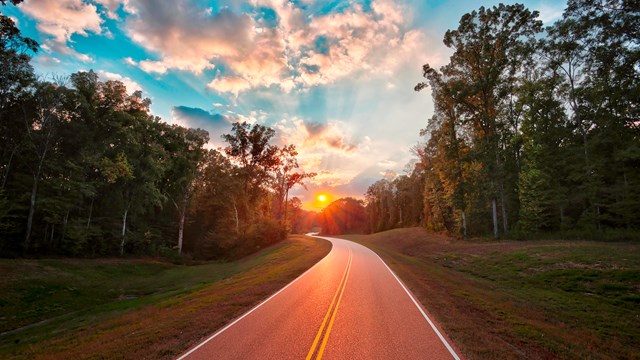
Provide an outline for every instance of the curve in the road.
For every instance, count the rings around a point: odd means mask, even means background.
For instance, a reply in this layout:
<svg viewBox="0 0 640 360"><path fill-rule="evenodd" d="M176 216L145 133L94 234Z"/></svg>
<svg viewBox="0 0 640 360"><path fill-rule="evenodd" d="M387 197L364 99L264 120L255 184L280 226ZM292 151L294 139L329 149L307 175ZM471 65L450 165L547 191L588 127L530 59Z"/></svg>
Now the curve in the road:
<svg viewBox="0 0 640 360"><path fill-rule="evenodd" d="M323 237L334 245L328 255L286 286L182 355L177 359L323 359L460 359L454 348L401 281L376 253L363 246L343 239Z"/></svg>

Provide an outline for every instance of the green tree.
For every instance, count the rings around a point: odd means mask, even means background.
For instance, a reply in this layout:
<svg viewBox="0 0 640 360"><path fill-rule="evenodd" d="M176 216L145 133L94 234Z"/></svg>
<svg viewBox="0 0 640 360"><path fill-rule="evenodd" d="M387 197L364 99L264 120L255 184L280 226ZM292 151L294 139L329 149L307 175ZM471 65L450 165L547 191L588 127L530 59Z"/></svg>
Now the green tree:
<svg viewBox="0 0 640 360"><path fill-rule="evenodd" d="M532 46L534 38L541 30L543 24L537 19L538 13L530 11L520 4L510 5L501 4L488 9L482 8L462 16L458 29L447 31L444 38L444 44L454 50L450 63L440 70L450 83L451 95L460 106L459 115L463 122L469 123L472 130L473 152L486 171L492 214L494 238L499 236L498 225L497 202L500 201L502 223L504 232L508 231L507 195L515 193L515 181L507 176L509 172L509 164L514 162L515 151L506 151L513 137L511 126L517 129L516 114L512 109L515 78L522 70Z"/></svg>

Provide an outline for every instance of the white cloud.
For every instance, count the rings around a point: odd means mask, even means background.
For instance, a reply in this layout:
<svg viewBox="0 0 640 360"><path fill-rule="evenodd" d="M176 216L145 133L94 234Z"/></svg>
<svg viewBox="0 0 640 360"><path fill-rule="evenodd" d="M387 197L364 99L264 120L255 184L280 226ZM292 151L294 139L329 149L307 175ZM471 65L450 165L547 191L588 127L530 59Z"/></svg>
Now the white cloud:
<svg viewBox="0 0 640 360"><path fill-rule="evenodd" d="M68 46L64 43L58 42L52 39L46 39L41 46L42 49L49 53L55 53L74 57L79 60L83 62L91 62L94 60L90 56L78 52L74 49Z"/></svg>
<svg viewBox="0 0 640 360"><path fill-rule="evenodd" d="M53 56L43 55L45 54L38 54L40 55L34 57L33 61L37 63L41 66L47 68L52 68L60 64L61 60Z"/></svg>
<svg viewBox="0 0 640 360"><path fill-rule="evenodd" d="M136 91L144 91L141 85L135 81L128 77L123 76L119 74L100 70L96 72L103 81L110 80L116 80L121 82L125 85L127 89L129 94L130 94Z"/></svg>
<svg viewBox="0 0 640 360"><path fill-rule="evenodd" d="M138 63L138 64L142 70L149 73L153 73L164 74L168 71L167 67L164 62L159 61L143 60Z"/></svg>
<svg viewBox="0 0 640 360"><path fill-rule="evenodd" d="M539 19L543 21L544 25L547 26L552 25L553 22L561 18L566 4L563 2L559 2L555 3L544 3L539 6L538 9L540 13Z"/></svg>
<svg viewBox="0 0 640 360"><path fill-rule="evenodd" d="M19 7L24 13L33 18L38 22L37 29L41 32L52 37L43 41L51 50L67 55L74 56L80 60L87 62L92 60L88 55L79 53L70 47L68 43L72 42L72 35L88 36L89 31L96 34L101 34L102 30L101 25L104 20L100 16L95 5L78 0L40 0L38 1L29 1L19 4Z"/></svg>
<svg viewBox="0 0 640 360"><path fill-rule="evenodd" d="M133 66L137 66L139 64L130 57L127 57L123 59L123 63L124 61L125 63Z"/></svg>
<svg viewBox="0 0 640 360"><path fill-rule="evenodd" d="M231 94L237 98L239 93L255 88L275 86L288 93L294 89L333 83L344 78L362 76L385 76L397 70L410 59L421 55L425 40L423 32L409 29L408 9L393 0L374 0L368 10L357 4L352 4L341 12L314 16L300 6L285 0L250 0L255 9L270 8L277 14L277 24L262 17L258 11L238 15L226 7L214 14L211 8L198 8L196 3L188 0L165 2L142 0L125 3L124 9L131 14L126 21L126 30L133 41L156 54L157 58L128 63L135 64L146 72L163 74L172 69L191 72L197 75L214 68L216 64L224 65L207 87L218 92Z"/></svg>
<svg viewBox="0 0 640 360"><path fill-rule="evenodd" d="M116 12L117 11L124 0L92 0L99 4L103 5L106 10L107 16L111 19L118 19Z"/></svg>
<svg viewBox="0 0 640 360"><path fill-rule="evenodd" d="M227 76L229 77L220 77L213 80L209 83L207 85L208 88L224 93L232 93L237 97L240 92L251 88L251 85L248 81L241 77Z"/></svg>
<svg viewBox="0 0 640 360"><path fill-rule="evenodd" d="M160 59L156 61L147 60L139 62L146 65L145 71L162 72L158 69L173 69L189 71L199 75L205 70L213 67L212 60L219 57L236 56L251 46L253 40L251 30L253 22L249 15L236 15L226 8L211 17L206 11L199 8L189 1L169 1L141 0L136 2L129 2L124 9L133 14L126 20L126 30L132 40L149 50L158 54Z"/></svg>

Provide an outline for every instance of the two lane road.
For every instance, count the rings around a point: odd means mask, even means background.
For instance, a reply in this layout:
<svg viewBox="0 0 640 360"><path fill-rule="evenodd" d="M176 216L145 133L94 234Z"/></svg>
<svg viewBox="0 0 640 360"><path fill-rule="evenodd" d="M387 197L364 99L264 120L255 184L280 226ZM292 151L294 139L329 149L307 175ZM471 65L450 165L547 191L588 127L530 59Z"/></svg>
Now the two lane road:
<svg viewBox="0 0 640 360"><path fill-rule="evenodd" d="M305 273L268 299L197 345L179 358L192 360L201 359L368 359L459 359L449 342L393 273L377 255L366 247L346 240L323 237L334 244L329 254Z"/></svg>

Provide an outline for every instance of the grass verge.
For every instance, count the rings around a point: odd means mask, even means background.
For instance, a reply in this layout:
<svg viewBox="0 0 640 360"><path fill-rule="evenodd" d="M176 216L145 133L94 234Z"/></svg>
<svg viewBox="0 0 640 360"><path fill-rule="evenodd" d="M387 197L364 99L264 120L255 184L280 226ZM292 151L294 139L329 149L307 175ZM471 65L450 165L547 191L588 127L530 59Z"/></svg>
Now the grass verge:
<svg viewBox="0 0 640 360"><path fill-rule="evenodd" d="M640 359L640 243L620 243L549 241L466 242L432 234L419 228L393 230L371 235L349 235L341 237L364 244L377 252L402 279L422 303L428 309L468 359Z"/></svg>
<svg viewBox="0 0 640 360"><path fill-rule="evenodd" d="M328 253L331 246L329 242L304 236L292 236L287 240L238 261L187 266L147 260L67 260L0 260L0 351L0 358L33 359L120 358L143 359L172 358L180 354L216 329L243 313L305 271Z"/></svg>

